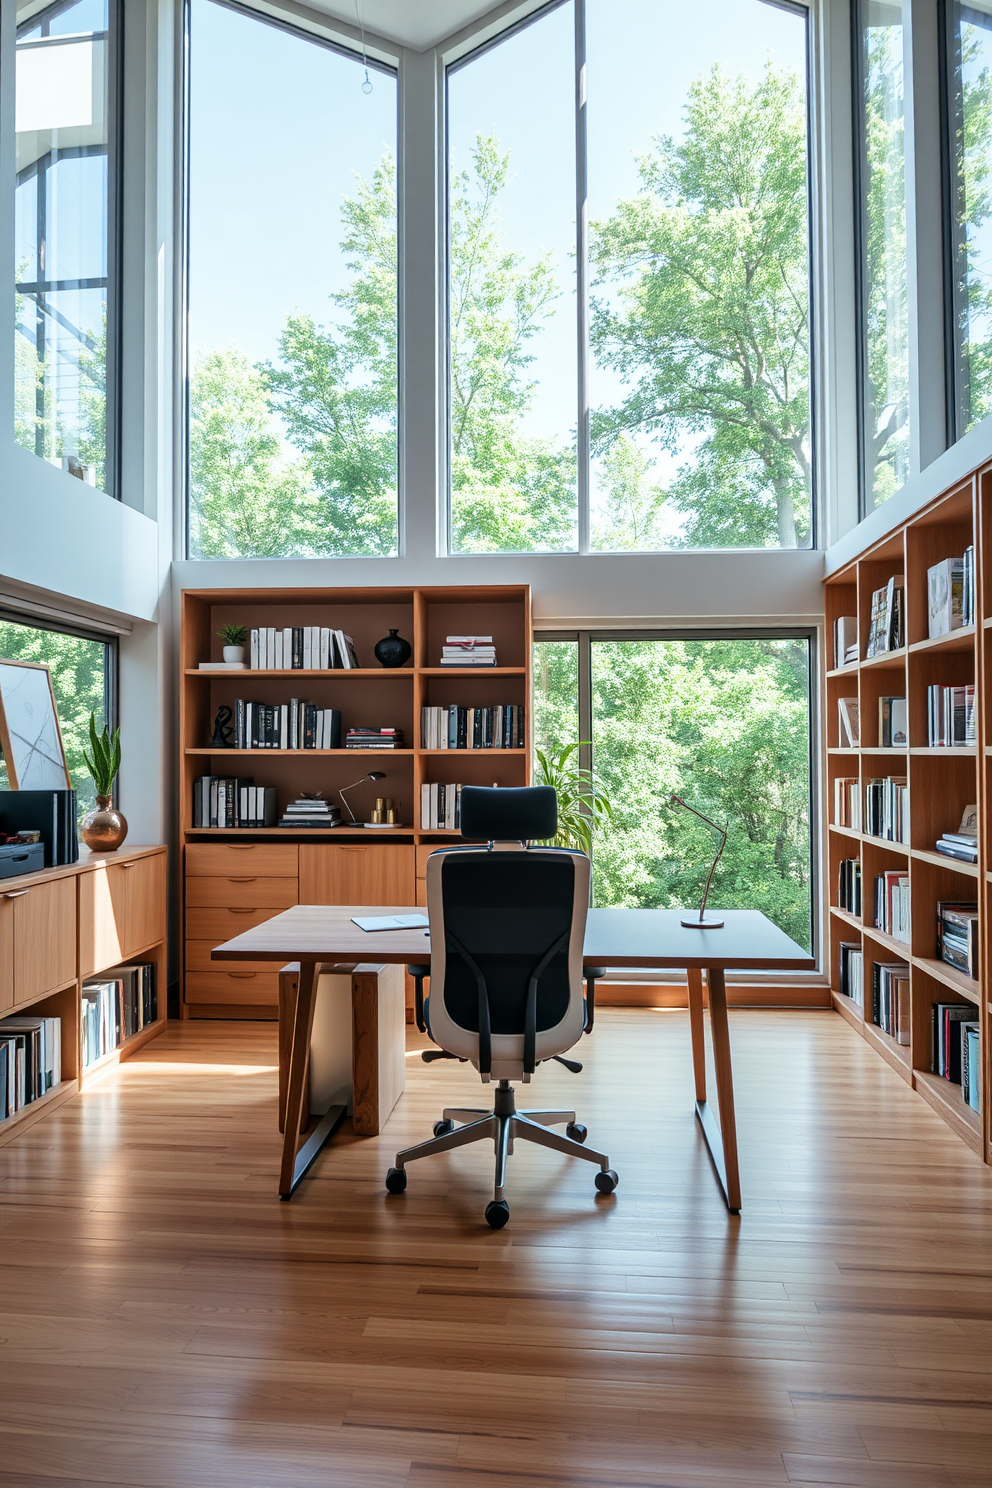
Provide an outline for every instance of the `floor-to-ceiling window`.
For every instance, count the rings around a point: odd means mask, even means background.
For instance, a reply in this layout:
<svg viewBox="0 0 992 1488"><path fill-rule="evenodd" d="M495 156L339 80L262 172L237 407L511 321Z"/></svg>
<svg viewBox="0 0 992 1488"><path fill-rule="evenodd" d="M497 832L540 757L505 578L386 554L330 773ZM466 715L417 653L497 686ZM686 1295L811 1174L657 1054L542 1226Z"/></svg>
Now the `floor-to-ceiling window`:
<svg viewBox="0 0 992 1488"><path fill-rule="evenodd" d="M112 0L55 0L48 4L17 4L15 87L16 126L14 408L16 442L91 485L116 495L116 334L116 101L118 94L118 5Z"/></svg>
<svg viewBox="0 0 992 1488"><path fill-rule="evenodd" d="M397 389L396 78L386 69L239 7L210 0L190 0L188 7L188 549L193 558L395 554L397 550Z"/></svg>
<svg viewBox="0 0 992 1488"><path fill-rule="evenodd" d="M596 829L593 842L595 904L666 907L698 905L718 840L712 830L670 800L674 793L726 828L729 835L711 889L711 903L761 910L799 943L810 948L813 936L811 825L811 639L807 634L735 633L717 636L615 636L591 633L538 637L534 657L534 744L552 756L579 739L586 762L610 797L614 814Z"/></svg>
<svg viewBox="0 0 992 1488"><path fill-rule="evenodd" d="M668 548L802 547L812 542L811 348L807 56L807 11L799 5L751 0L709 0L703 12L673 0L563 0L448 70L449 222L449 463L451 548L455 551L650 551Z"/></svg>

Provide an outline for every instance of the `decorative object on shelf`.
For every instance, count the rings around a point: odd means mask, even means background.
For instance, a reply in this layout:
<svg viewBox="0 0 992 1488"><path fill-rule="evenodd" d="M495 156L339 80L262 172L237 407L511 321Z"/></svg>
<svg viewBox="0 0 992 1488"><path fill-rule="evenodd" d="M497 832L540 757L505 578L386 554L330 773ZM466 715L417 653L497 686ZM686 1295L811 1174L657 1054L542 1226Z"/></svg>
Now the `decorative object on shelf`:
<svg viewBox="0 0 992 1488"><path fill-rule="evenodd" d="M248 628L242 625L229 624L222 627L216 634L224 641L223 658L226 663L244 663L245 655L245 645L248 641L249 633Z"/></svg>
<svg viewBox="0 0 992 1488"><path fill-rule="evenodd" d="M210 747L219 750L232 748L233 729L230 725L234 715L230 706L222 704L217 713L214 724L213 734L210 741Z"/></svg>
<svg viewBox="0 0 992 1488"><path fill-rule="evenodd" d="M682 926L688 928L722 928L725 923L723 919L705 919L705 910L709 892L716 867L725 845L727 837L726 830L694 808L674 793L670 797L670 804L682 807L713 828L721 836L720 844L707 877L698 917L686 915L681 918Z"/></svg>
<svg viewBox="0 0 992 1488"><path fill-rule="evenodd" d="M347 787L339 789L338 793L347 812L352 825L359 826L358 821L346 797L346 792L355 788L366 781L378 781L386 778L385 773L380 771L370 771Z"/></svg>
<svg viewBox="0 0 992 1488"><path fill-rule="evenodd" d="M390 628L388 636L377 642L374 648L374 654L378 662L385 668L395 668L403 666L410 658L412 654L412 648L409 642L399 636L397 628Z"/></svg>
<svg viewBox="0 0 992 1488"><path fill-rule="evenodd" d="M397 828L403 825L397 819L394 801L392 797L377 797L370 821L365 821L364 826L369 829L390 828Z"/></svg>
<svg viewBox="0 0 992 1488"><path fill-rule="evenodd" d="M589 770L578 763L577 752L586 744L572 743L554 754L536 750L535 784L549 786L555 789L558 802L558 830L552 845L590 853L594 828L613 819L613 807L608 795Z"/></svg>
<svg viewBox="0 0 992 1488"><path fill-rule="evenodd" d="M455 635L448 636L442 648L441 667L495 667L497 663L497 656L492 636Z"/></svg>
<svg viewBox="0 0 992 1488"><path fill-rule="evenodd" d="M80 832L84 842L92 851L116 851L127 837L128 826L123 814L114 808L112 794L121 759L119 726L111 733L106 723L101 733L97 732L95 713L91 713L89 728L91 752L84 752L84 759L96 786L96 807L84 816L80 825Z"/></svg>
<svg viewBox="0 0 992 1488"><path fill-rule="evenodd" d="M0 743L11 788L15 790L54 790L71 788L48 666L25 662L2 660L0 664Z"/></svg>

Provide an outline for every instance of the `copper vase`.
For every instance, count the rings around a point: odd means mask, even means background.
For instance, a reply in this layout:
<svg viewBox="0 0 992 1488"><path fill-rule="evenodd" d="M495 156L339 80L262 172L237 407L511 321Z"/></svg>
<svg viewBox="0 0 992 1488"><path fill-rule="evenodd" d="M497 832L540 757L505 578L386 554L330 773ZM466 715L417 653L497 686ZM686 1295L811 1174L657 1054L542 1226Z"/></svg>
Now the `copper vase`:
<svg viewBox="0 0 992 1488"><path fill-rule="evenodd" d="M125 840L128 829L126 820L122 813L114 808L111 796L96 795L96 807L85 815L80 824L80 834L87 847L94 851L113 851L119 848Z"/></svg>

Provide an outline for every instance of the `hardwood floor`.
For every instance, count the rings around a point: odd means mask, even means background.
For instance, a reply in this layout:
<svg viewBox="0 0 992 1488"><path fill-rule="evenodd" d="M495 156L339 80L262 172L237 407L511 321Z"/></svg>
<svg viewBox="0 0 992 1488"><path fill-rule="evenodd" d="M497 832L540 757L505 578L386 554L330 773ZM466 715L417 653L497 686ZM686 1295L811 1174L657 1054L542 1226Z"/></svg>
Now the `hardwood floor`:
<svg viewBox="0 0 992 1488"><path fill-rule="evenodd" d="M442 1105L481 1105L479 1080L467 1067L408 1060L408 1090L380 1139L336 1139L289 1205L277 1201L276 1032L273 1025L183 1023L0 1151L0 1484L7 1488L318 1488L716 1488L825 1484L869 1488L987 1488L992 1480L992 1174L836 1015L826 1012L731 1012L745 1212L728 1217L693 1117L687 1013L604 1009L583 1049L584 1075L543 1068L521 1105L574 1105L621 1175L616 1196L597 1199L589 1166L521 1145L509 1164L510 1226L493 1233L481 1219L492 1185L492 1155L481 1146L412 1166L406 1195L389 1199L381 1184L395 1148L428 1135Z"/></svg>

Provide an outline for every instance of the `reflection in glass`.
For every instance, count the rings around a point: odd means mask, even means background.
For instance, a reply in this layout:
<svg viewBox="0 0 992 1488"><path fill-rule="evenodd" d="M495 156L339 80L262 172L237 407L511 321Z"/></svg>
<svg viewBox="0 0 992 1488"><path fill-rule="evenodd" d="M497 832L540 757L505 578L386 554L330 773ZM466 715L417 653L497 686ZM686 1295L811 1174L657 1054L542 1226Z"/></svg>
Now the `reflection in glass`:
<svg viewBox="0 0 992 1488"><path fill-rule="evenodd" d="M109 281L112 15L109 0L57 0L46 7L20 5L16 44L15 331L15 436L19 444L91 485L107 491L114 475L108 464Z"/></svg>
<svg viewBox="0 0 992 1488"><path fill-rule="evenodd" d="M948 4L949 34L948 38L950 122L953 180L952 220L953 308L956 356L954 381L956 438L961 436L992 411L992 78L992 0L970 0L970 4Z"/></svg>
<svg viewBox="0 0 992 1488"><path fill-rule="evenodd" d="M864 346L863 431L867 504L869 510L887 500L905 483L909 473L909 364L906 225L903 27L901 4L867 0L862 29L863 102L862 166Z"/></svg>

